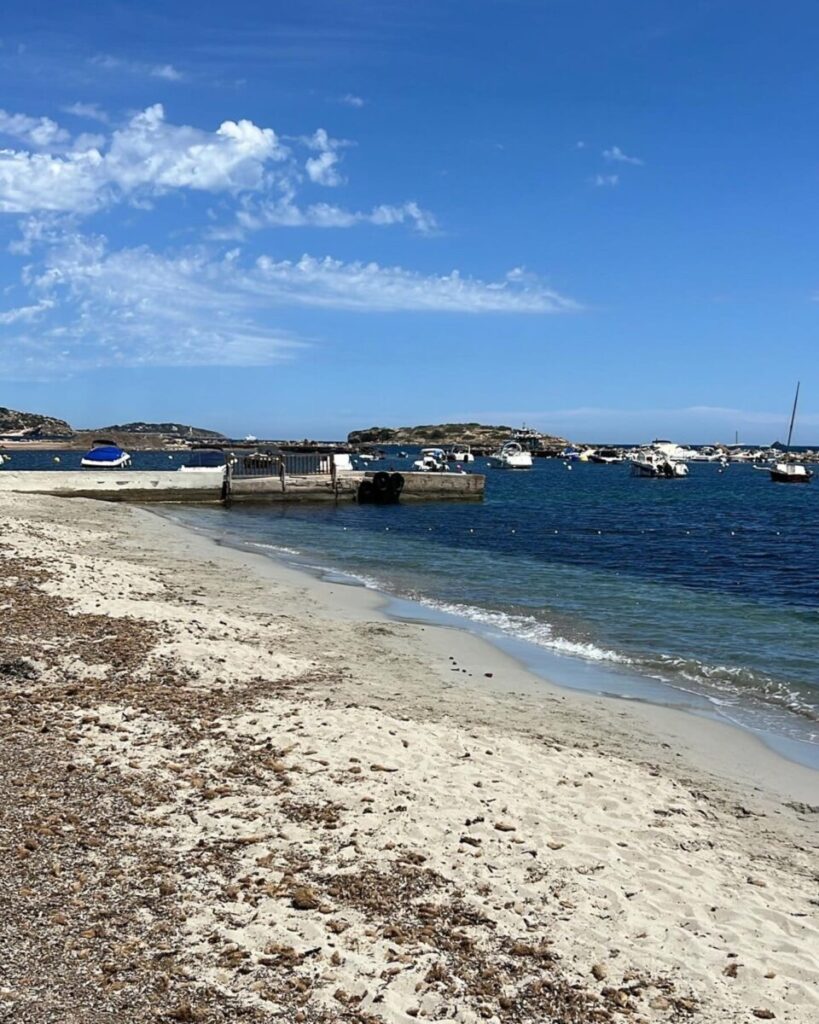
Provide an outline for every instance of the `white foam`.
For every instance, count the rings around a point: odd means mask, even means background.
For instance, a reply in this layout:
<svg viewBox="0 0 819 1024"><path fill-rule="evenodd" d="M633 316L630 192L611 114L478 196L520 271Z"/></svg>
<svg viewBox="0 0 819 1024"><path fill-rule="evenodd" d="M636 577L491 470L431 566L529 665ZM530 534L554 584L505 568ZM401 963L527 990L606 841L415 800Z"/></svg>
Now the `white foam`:
<svg viewBox="0 0 819 1024"><path fill-rule="evenodd" d="M445 613L455 615L475 621L522 640L565 654L597 662L606 662L629 665L633 660L620 653L583 641L574 641L555 635L551 625L533 617L516 615L453 603L440 602L418 595L412 595L418 603Z"/></svg>

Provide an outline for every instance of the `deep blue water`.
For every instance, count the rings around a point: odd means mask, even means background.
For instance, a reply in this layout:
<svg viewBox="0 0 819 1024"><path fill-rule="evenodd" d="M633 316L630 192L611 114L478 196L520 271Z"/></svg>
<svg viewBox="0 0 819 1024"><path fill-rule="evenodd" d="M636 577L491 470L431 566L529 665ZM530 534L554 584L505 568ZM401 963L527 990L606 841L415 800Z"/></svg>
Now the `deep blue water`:
<svg viewBox="0 0 819 1024"><path fill-rule="evenodd" d="M466 617L496 633L518 637L549 650L597 664L613 672L666 684L678 692L698 695L727 717L819 744L819 485L778 485L749 465L692 464L688 478L668 481L631 478L627 467L537 460L532 471L488 471L484 503L408 503L395 506L269 505L175 509L172 517L221 537L315 569L340 571L394 595ZM136 452L133 468L176 467L185 456ZM45 468L52 457L45 453L16 453L10 467ZM405 468L409 464L392 457L384 465ZM63 453L60 469L76 457L79 453Z"/></svg>

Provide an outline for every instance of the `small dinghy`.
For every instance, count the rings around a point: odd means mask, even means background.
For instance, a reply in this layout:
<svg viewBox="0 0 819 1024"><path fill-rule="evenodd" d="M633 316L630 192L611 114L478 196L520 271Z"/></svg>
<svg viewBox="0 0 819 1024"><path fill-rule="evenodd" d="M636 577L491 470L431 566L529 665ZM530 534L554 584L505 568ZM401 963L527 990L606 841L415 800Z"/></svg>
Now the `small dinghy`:
<svg viewBox="0 0 819 1024"><path fill-rule="evenodd" d="M92 449L81 459L81 466L88 468L120 468L128 466L131 461L130 455L118 446L115 442L105 439L100 439L92 442Z"/></svg>

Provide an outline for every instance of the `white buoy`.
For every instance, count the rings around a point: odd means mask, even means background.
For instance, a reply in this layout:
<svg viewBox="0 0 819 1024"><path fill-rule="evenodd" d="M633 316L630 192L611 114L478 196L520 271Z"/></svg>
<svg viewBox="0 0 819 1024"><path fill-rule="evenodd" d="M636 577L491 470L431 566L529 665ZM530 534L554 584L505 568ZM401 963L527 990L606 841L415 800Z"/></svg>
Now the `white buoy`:
<svg viewBox="0 0 819 1024"><path fill-rule="evenodd" d="M56 463L58 463L61 461L60 457L54 457L53 461Z"/></svg>

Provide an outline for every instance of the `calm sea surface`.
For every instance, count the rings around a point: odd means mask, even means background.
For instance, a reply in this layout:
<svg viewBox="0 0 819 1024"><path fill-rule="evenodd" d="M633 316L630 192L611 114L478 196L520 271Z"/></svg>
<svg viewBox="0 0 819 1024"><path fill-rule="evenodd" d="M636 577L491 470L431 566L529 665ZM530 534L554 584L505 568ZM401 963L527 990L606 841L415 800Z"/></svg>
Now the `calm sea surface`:
<svg viewBox="0 0 819 1024"><path fill-rule="evenodd" d="M595 688L712 709L713 713L794 741L819 760L819 481L807 486L773 485L766 474L744 465L691 464L689 478L669 481L631 478L627 467L538 460L531 471L491 470L480 459L471 469L488 473L484 503L409 503L392 506L281 505L172 509L171 517L230 543L246 546L321 573L333 572L424 606L431 615L458 616L497 641L526 641L531 652L549 652L548 674L558 682L577 677L577 667L595 665ZM184 456L137 452L133 468L176 467ZM43 468L54 463L46 453L18 453L9 468ZM408 468L409 461L392 457L381 468ZM78 455L66 453L59 468L68 468Z"/></svg>

